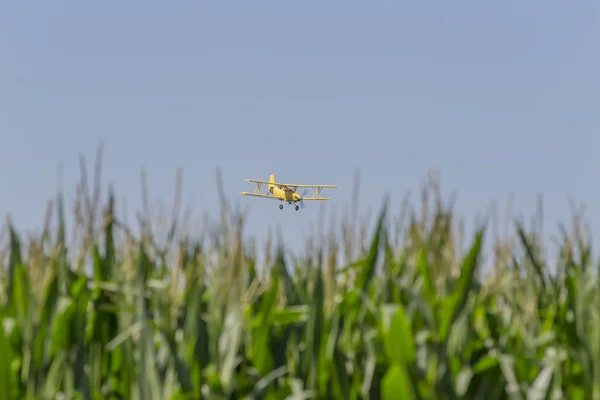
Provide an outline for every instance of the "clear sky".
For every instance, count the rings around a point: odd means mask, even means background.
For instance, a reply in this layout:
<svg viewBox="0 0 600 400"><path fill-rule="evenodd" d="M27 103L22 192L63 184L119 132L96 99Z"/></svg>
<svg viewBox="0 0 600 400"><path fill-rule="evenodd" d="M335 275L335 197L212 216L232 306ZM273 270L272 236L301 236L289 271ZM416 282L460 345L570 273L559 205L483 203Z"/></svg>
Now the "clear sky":
<svg viewBox="0 0 600 400"><path fill-rule="evenodd" d="M250 209L247 232L263 238L269 226L281 225L287 244L296 249L318 220L319 206L311 202L299 213L288 207L280 212L277 202L240 196L239 191L254 189L243 178L266 179L273 172L281 182L337 184L340 188L322 192L333 198L325 207L329 211L348 204L355 170L361 173L360 210L377 209L387 191L396 209L406 191L415 191L430 168L441 170L444 194L457 190L457 211L466 217L467 226L495 200L503 210L512 192L515 196L514 209L529 217L534 212L537 192L544 195L547 232L556 232L557 221L569 221L569 194L587 205L586 215L596 231L600 231L600 190L598 185L600 130L600 1L588 0L567 2L555 0L430 2L284 1L222 2L210 1L145 2L6 1L0 3L0 212L11 215L21 229L36 229L42 224L45 202L56 192L58 163L63 163L65 191L72 195L79 174L78 157L83 153L91 164L98 142L105 143L103 181L113 183L120 198L128 198L130 210L140 206L140 167L147 170L152 202L171 202L176 168L182 166L184 177L184 202L197 212L218 210L214 170L221 167L227 196Z"/></svg>

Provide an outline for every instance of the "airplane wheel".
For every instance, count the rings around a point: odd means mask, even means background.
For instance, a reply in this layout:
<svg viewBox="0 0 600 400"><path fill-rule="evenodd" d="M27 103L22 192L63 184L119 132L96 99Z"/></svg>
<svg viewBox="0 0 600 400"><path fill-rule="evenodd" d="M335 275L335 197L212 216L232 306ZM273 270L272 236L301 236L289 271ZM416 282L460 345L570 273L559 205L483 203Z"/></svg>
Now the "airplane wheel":
<svg viewBox="0 0 600 400"><path fill-rule="evenodd" d="M283 209L283 205L281 203L279 206L279 209Z"/></svg>
<svg viewBox="0 0 600 400"><path fill-rule="evenodd" d="M295 209L296 211L299 210L299 206L295 206Z"/></svg>

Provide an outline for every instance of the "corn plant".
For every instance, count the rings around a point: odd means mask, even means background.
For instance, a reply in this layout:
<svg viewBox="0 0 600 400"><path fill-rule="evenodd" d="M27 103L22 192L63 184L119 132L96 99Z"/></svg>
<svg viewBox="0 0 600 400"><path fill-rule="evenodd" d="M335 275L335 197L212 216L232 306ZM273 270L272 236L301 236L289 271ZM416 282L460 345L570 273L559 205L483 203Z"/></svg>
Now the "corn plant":
<svg viewBox="0 0 600 400"><path fill-rule="evenodd" d="M6 221L7 243L0 266L0 399L7 399L409 399L600 399L600 297L589 241L578 218L571 233L563 228L556 271L551 274L539 233L515 222L514 236L494 242L490 271L482 271L487 224L479 225L465 250L452 207L444 205L438 191L426 186L420 215L408 204L396 219L385 202L369 236L365 225L356 229L345 219L340 225L342 235L314 238L305 256L290 259L284 245L265 244L265 262L259 265L256 247L243 236L245 218L223 211L220 227L199 237L179 232L174 222L161 245L149 219L140 217L139 235L117 217L114 193L109 193L103 208L98 189L90 195L84 176L75 210L77 241L67 245L65 212L61 196L52 208L57 224L52 230L48 221L41 236L24 239L10 221Z"/></svg>

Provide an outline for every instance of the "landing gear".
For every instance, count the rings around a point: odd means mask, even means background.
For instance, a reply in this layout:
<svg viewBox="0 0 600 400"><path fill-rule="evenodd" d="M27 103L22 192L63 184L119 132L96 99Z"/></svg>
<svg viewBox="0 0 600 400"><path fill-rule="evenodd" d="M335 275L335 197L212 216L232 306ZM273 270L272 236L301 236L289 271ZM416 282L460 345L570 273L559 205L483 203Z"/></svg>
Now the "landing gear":
<svg viewBox="0 0 600 400"><path fill-rule="evenodd" d="M283 203L279 205L279 209L282 210L284 207ZM297 205L295 205L295 210L298 211L300 207ZM288 202L288 204L292 205L294 203Z"/></svg>

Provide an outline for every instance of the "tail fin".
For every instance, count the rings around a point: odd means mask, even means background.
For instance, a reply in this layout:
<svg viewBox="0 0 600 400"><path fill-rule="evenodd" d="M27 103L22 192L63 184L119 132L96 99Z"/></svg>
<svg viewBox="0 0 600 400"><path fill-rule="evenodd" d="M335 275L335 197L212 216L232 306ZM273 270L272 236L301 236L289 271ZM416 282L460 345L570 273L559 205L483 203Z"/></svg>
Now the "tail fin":
<svg viewBox="0 0 600 400"><path fill-rule="evenodd" d="M271 174L269 180L270 183L269 184L268 189L271 193L274 186L275 180L275 175L273 174Z"/></svg>

